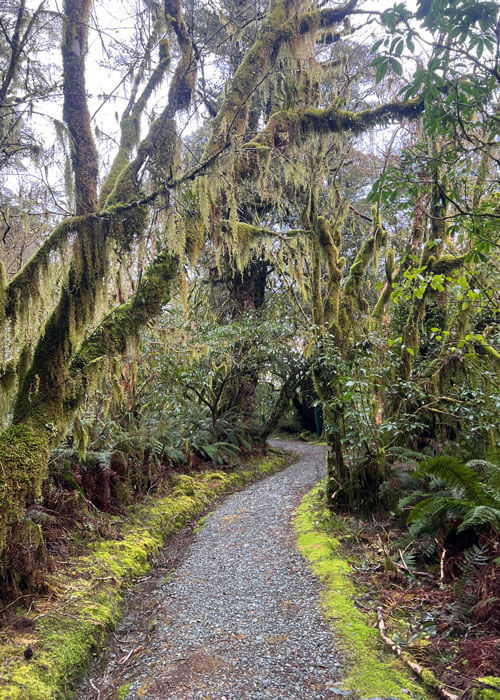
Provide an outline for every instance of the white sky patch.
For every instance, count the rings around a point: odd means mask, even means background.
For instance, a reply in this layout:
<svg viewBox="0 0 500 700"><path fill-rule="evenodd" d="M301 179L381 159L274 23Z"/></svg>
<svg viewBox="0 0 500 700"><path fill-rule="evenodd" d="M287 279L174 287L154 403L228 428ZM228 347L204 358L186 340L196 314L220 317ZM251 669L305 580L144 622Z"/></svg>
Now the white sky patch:
<svg viewBox="0 0 500 700"><path fill-rule="evenodd" d="M102 172L106 172L116 149L119 136L119 121L128 98L131 82L118 70L110 70L106 65L119 58L119 44L123 45L124 52L137 41L135 26L137 3L132 0L124 2L114 0L94 3L92 23L89 33L89 46L86 75L89 109L92 119L92 125L97 137ZM47 145L57 140L53 120L62 121L62 100L41 103L32 120L32 128L39 132ZM55 193L60 188L64 163L60 163L48 173L45 168L38 173L31 172L11 173L8 181L30 177L46 180ZM365 43L375 41L381 30L376 23L366 24L366 31L362 31L363 15L354 15L351 20L353 27L361 27L355 36ZM360 139L360 146L371 148L390 139L393 129L380 129ZM183 121L179 125L181 133L186 136L195 131L202 123L197 114L192 112L182 116ZM358 4L358 8L368 11L380 12L395 5L394 0L367 0ZM40 58L58 66L61 72L61 60L60 45L55 45L52 50ZM156 114L163 105L167 90L163 84L157 95L151 99L148 109L154 113L154 101L158 102ZM44 5L45 11L62 14L62 2L55 0L47 0ZM207 70L206 77L211 78L216 75L216 60ZM413 61L403 58L406 74L413 70ZM147 130L147 115L143 115L142 134ZM28 0L28 6L33 9L40 4L35 0ZM415 0L408 0L407 7L412 11L416 6ZM342 3L328 3L333 7ZM152 54L157 59L157 51Z"/></svg>

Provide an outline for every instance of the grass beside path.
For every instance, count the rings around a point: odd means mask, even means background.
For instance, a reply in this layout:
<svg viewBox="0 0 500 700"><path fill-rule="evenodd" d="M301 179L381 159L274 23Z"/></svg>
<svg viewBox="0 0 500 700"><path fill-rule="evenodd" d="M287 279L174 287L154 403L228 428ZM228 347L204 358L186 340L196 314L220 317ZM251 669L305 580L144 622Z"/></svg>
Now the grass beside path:
<svg viewBox="0 0 500 700"><path fill-rule="evenodd" d="M228 472L209 471L176 477L173 488L167 495L151 497L141 504L131 509L126 519L120 518L118 538L97 540L89 546L86 554L73 560L69 567L52 576L50 597L38 599L28 615L24 610L26 622L25 630L14 637L4 636L0 644L0 700L58 700L70 697L74 681L84 670L91 658L103 645L109 632L120 618L125 593L135 580L147 574L151 567L151 562L161 549L167 537L203 511L222 494L280 470L286 465L284 456L273 449L267 457L257 458L245 465L245 469Z"/></svg>

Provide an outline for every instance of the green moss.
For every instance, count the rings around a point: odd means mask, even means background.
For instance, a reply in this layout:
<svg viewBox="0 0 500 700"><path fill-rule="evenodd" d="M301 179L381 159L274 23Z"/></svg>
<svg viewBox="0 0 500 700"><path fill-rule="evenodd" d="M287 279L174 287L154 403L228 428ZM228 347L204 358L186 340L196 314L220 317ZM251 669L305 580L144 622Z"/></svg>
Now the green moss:
<svg viewBox="0 0 500 700"><path fill-rule="evenodd" d="M147 271L136 295L113 311L84 342L79 352L74 358L70 367L70 374L77 379L79 385L82 380L82 370L89 367L97 360L102 357L125 352L129 341L135 337L140 329L151 318L157 314L168 300L171 285L178 272L178 260L172 257L160 255L152 266Z"/></svg>
<svg viewBox="0 0 500 700"><path fill-rule="evenodd" d="M489 676L476 679L479 683L485 684L486 687L472 689L471 700L500 700L500 677Z"/></svg>
<svg viewBox="0 0 500 700"><path fill-rule="evenodd" d="M50 700L66 698L71 694L72 684L88 663L91 656L104 643L107 634L120 617L124 593L133 580L145 575L150 570L151 561L160 550L166 537L202 511L222 493L255 479L277 471L285 465L283 456L273 453L269 457L253 459L244 471L222 472L207 471L192 476L182 475L177 477L172 493L151 499L131 510L127 518L117 522L121 535L118 539L100 540L91 544L86 554L75 560L70 568L61 574L54 575L48 583L53 590L61 591L58 601L38 618L31 643L36 653L30 661L23 661L24 639L0 646L0 700ZM30 443L24 428L16 430ZM123 689L121 697L125 697L127 691Z"/></svg>
<svg viewBox="0 0 500 700"><path fill-rule="evenodd" d="M196 534L202 530L206 525L206 520L207 516L205 516L199 519L197 524L193 531Z"/></svg>
<svg viewBox="0 0 500 700"><path fill-rule="evenodd" d="M121 686L117 689L116 700L124 700L131 686L130 682L129 684L125 684Z"/></svg>
<svg viewBox="0 0 500 700"><path fill-rule="evenodd" d="M70 234L79 230L80 226L89 220L89 216L72 217L66 219L56 226L33 256L11 280L6 289L6 303L5 314L17 325L18 318L23 316L19 307L26 306L28 301L35 297L39 297L40 288L44 286L42 276L50 271L50 257L52 253L63 250L67 244Z"/></svg>
<svg viewBox="0 0 500 700"><path fill-rule="evenodd" d="M195 495L195 481L192 476L184 475L179 475L176 479L174 492L191 496Z"/></svg>
<svg viewBox="0 0 500 700"><path fill-rule="evenodd" d="M48 436L38 432L27 426L20 425L10 427L0 435L0 552L4 546L9 529L21 518L28 498L39 498L41 485L45 476L49 455Z"/></svg>
<svg viewBox="0 0 500 700"><path fill-rule="evenodd" d="M5 320L6 292L7 284L7 275L5 266L2 260L0 258L0 329L2 328Z"/></svg>
<svg viewBox="0 0 500 700"><path fill-rule="evenodd" d="M17 371L15 362L11 359L5 366L0 368L0 391L8 395L12 391L16 384L17 376Z"/></svg>
<svg viewBox="0 0 500 700"><path fill-rule="evenodd" d="M418 698L426 698L424 691L410 679L405 670L397 660L385 655L376 630L369 626L365 616L354 605L356 590L349 577L350 567L340 552L338 540L334 538L325 526L325 510L318 493L324 491L324 485L318 485L303 500L297 511L295 525L298 549L310 563L311 570L324 584L322 599L324 614L332 623L339 637L347 658L347 674L343 682L344 688L364 696L370 696L407 698L409 693Z"/></svg>

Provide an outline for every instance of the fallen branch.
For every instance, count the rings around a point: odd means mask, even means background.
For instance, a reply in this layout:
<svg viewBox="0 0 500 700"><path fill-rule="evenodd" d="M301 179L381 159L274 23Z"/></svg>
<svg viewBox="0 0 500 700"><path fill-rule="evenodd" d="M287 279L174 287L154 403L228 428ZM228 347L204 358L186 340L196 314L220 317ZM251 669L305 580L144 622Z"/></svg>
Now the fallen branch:
<svg viewBox="0 0 500 700"><path fill-rule="evenodd" d="M443 545L439 542L437 538L435 538L435 541L438 546L441 550L440 565L440 582L441 588L444 584L444 565L446 554L446 550Z"/></svg>
<svg viewBox="0 0 500 700"><path fill-rule="evenodd" d="M89 679L90 684L93 689L96 693L96 700L100 700L100 696L101 692L98 686L95 685L92 679Z"/></svg>
<svg viewBox="0 0 500 700"><path fill-rule="evenodd" d="M383 618L382 607L377 608L378 627L380 635L385 644L390 647L393 652L404 661L405 664L425 683L432 686L432 688L438 695L446 700L460 700L459 696L449 692L445 689L443 685L430 671L419 664L408 654L403 652L402 648L391 639L387 634L385 623Z"/></svg>
<svg viewBox="0 0 500 700"><path fill-rule="evenodd" d="M431 574L427 572L419 571L412 571L407 565L402 552L400 548L398 551L402 563L394 562L396 566L402 570L406 571L409 575L425 577L430 579L435 582L435 577Z"/></svg>
<svg viewBox="0 0 500 700"><path fill-rule="evenodd" d="M131 657L133 655L140 651L143 647L143 645L142 644L137 647L132 649L124 656L116 662L119 665L124 665Z"/></svg>

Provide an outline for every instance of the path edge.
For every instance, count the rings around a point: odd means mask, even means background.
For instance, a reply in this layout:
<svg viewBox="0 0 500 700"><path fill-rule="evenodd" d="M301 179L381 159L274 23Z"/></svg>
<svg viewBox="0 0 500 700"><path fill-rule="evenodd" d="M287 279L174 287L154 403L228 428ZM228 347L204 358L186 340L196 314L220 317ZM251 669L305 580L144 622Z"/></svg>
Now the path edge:
<svg viewBox="0 0 500 700"><path fill-rule="evenodd" d="M103 647L109 635L121 618L125 595L135 582L149 572L155 559L170 535L200 515L219 498L288 467L291 463L279 449L271 448L265 457L255 458L245 465L245 469L228 472L209 471L177 476L173 488L167 495L151 497L131 509L121 524L119 539L100 539L90 544L85 555L72 560L69 566L51 577L50 586L57 597L57 605L44 611L37 600L38 614L30 614L37 625L36 633L30 630L20 639L0 645L0 700L62 700L72 697L75 683L82 675L92 659ZM29 646L34 655L27 660L23 654Z"/></svg>
<svg viewBox="0 0 500 700"><path fill-rule="evenodd" d="M322 584L321 602L323 614L333 628L339 643L339 647L346 659L346 676L338 685L339 689L350 691L363 698L390 698L407 700L411 697L422 699L431 698L418 682L411 679L409 674L401 663L385 652L375 629L369 626L366 616L355 606L356 589L349 575L351 567L342 554L339 541L328 532L328 523L333 518L324 501L325 483L322 479L311 491L304 496L298 508L293 522L299 551L308 563L310 569Z"/></svg>

